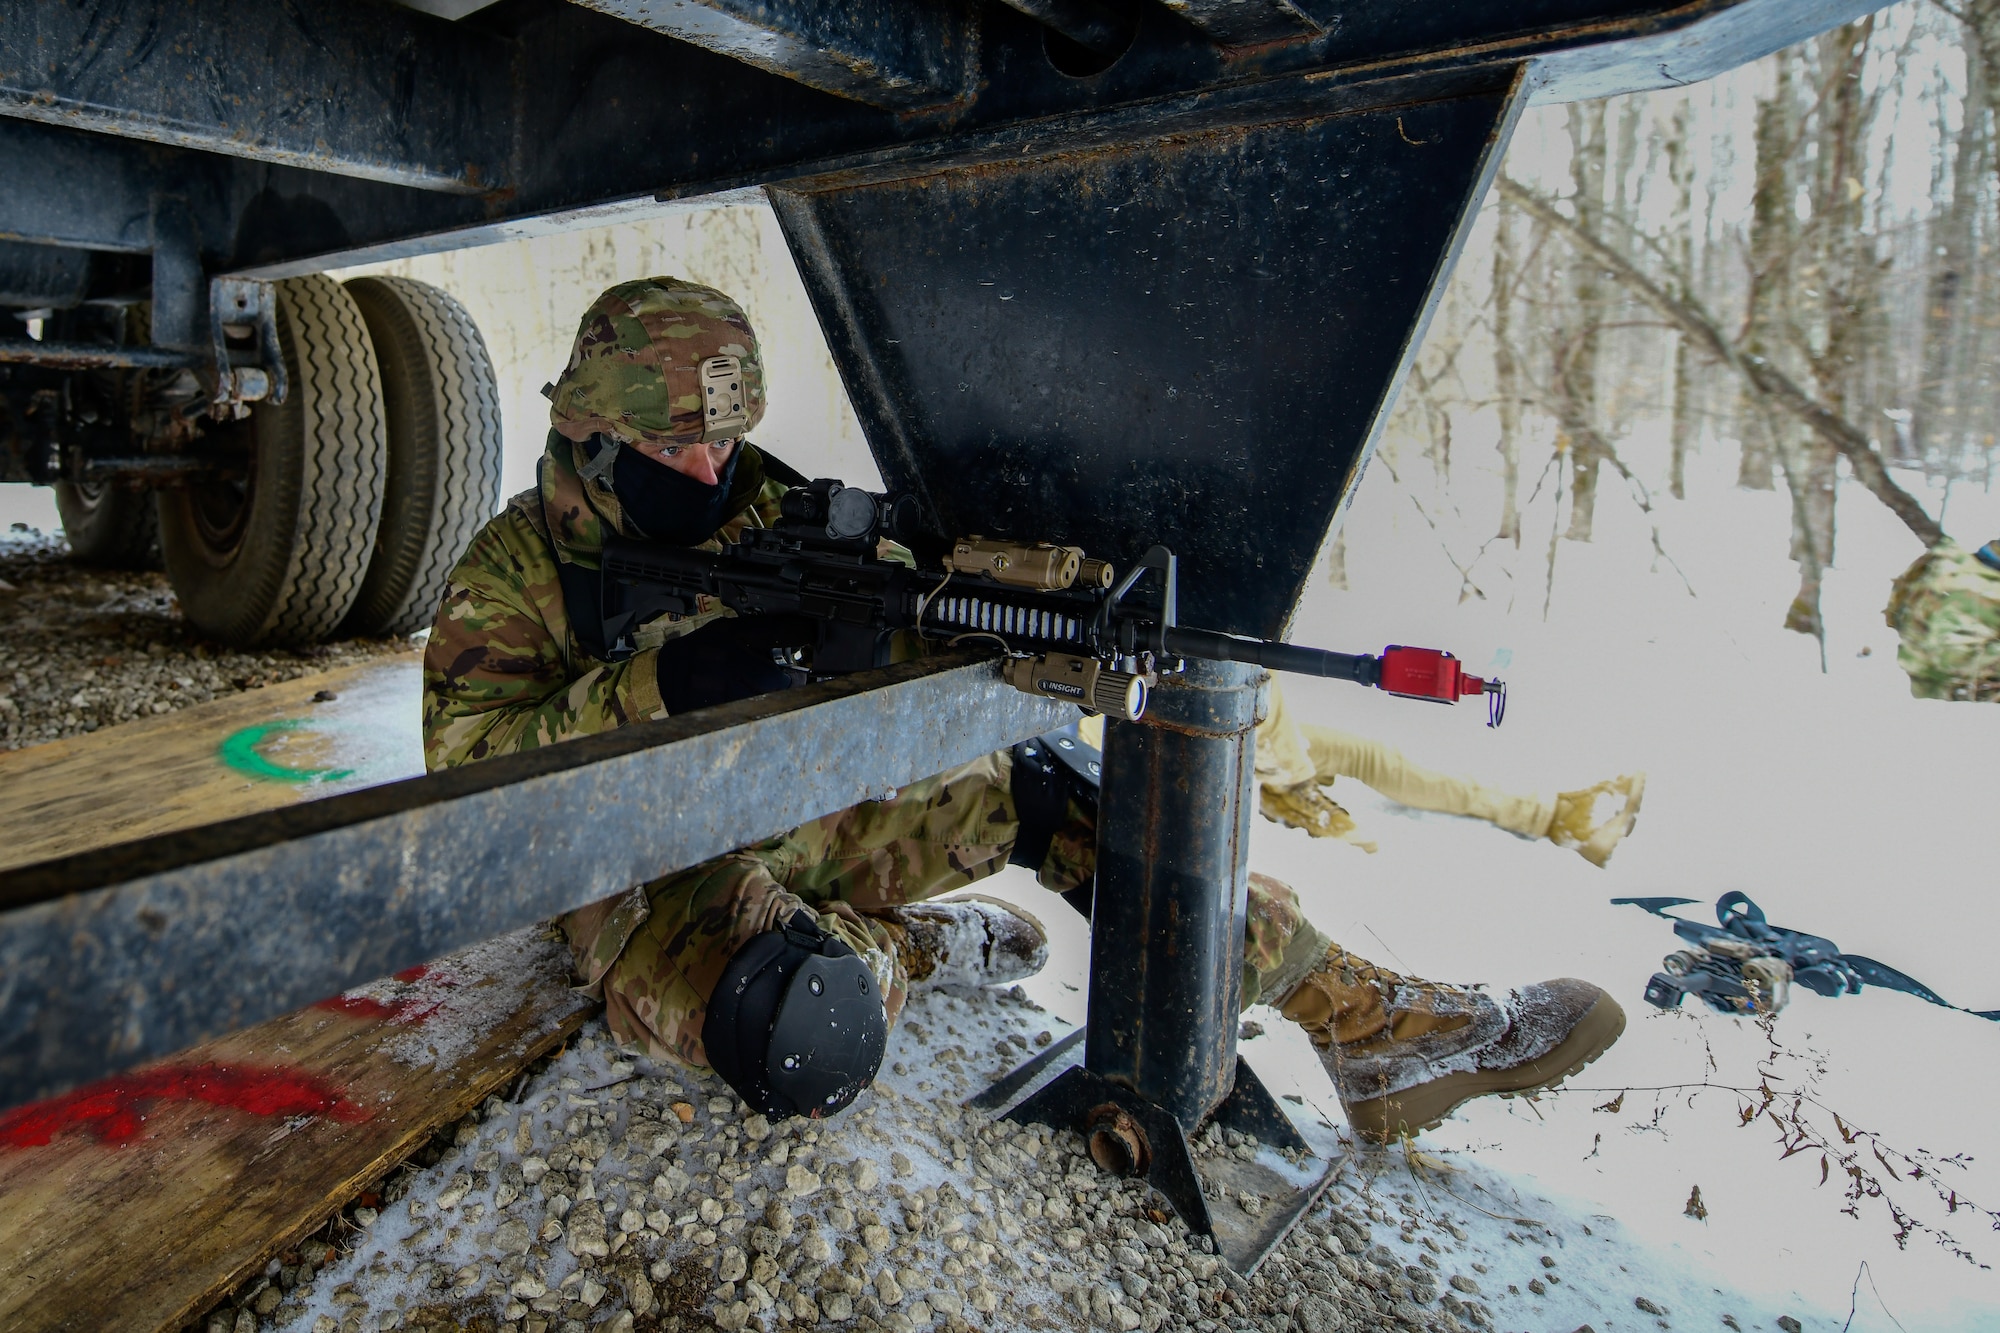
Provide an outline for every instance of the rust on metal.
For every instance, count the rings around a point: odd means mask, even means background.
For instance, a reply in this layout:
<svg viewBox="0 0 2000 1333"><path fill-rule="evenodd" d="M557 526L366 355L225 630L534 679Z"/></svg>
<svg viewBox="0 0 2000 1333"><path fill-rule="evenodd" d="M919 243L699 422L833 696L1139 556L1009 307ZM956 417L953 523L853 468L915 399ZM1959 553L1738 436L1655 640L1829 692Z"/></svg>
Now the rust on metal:
<svg viewBox="0 0 2000 1333"><path fill-rule="evenodd" d="M204 365L203 358L196 354L151 347L129 347L8 339L0 341L0 363L35 365L53 369L77 370L124 369L178 369Z"/></svg>
<svg viewBox="0 0 2000 1333"><path fill-rule="evenodd" d="M1089 1111L1086 1123L1090 1156L1102 1171L1121 1176L1145 1175L1150 1169L1152 1153L1144 1128L1129 1112L1114 1103L1103 1103Z"/></svg>

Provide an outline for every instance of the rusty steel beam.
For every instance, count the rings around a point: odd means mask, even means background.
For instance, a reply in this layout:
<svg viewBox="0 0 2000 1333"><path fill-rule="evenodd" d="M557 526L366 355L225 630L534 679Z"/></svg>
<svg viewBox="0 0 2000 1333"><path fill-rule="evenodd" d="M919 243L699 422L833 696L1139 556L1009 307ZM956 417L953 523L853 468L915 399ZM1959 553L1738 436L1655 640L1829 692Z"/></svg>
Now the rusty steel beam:
<svg viewBox="0 0 2000 1333"><path fill-rule="evenodd" d="M0 364L23 364L70 370L128 368L151 369L190 368L207 364L209 360L198 352L146 346L120 346L17 339L0 339Z"/></svg>
<svg viewBox="0 0 2000 1333"><path fill-rule="evenodd" d="M830 37L820 55L850 73L900 70L946 99L934 107L883 107L837 95L573 3L501 5L454 23L402 8L329 0L108 0L86 7L41 0L0 0L0 232L2 238L143 254L159 195L184 197L205 271L285 276L643 215L663 202L756 185L1105 142L1137 143L1267 113L1257 103L1327 108L1428 97L1527 64L1538 100L1591 96L1700 78L1868 10L1873 0L1519 0L1511 4L1348 7L1332 21L1320 0L1288 0L1326 29L1303 38L1224 47L1157 3L1116 7L1134 23L1130 42L1074 21L1099 0L1023 0L985 5L969 28L919 49L895 46L947 10L936 0L869 57L860 53L868 8L856 6L849 49ZM742 15L805 14L805 0L657 0L642 21L678 7ZM1096 64L1085 78L1023 10L1071 31ZM826 3L816 21L834 23L849 6Z"/></svg>
<svg viewBox="0 0 2000 1333"><path fill-rule="evenodd" d="M1198 28L1213 41L1228 47L1245 47L1316 36L1338 20L1322 12L1332 7L1321 0L1160 0L1163 4Z"/></svg>
<svg viewBox="0 0 2000 1333"><path fill-rule="evenodd" d="M977 24L968 0L573 0L581 5L829 93L882 108L933 107L968 95L977 51Z"/></svg>
<svg viewBox="0 0 2000 1333"><path fill-rule="evenodd" d="M301 805L0 873L0 1108L35 1100L627 889L976 758L1075 719L1076 709L1005 686L995 662L960 653L891 667Z"/></svg>
<svg viewBox="0 0 2000 1333"><path fill-rule="evenodd" d="M83 130L217 152L428 190L477 194L505 186L515 113L513 44L402 9L308 0L284 5L258 0L204 0L198 4L135 0L98 0L91 4L9 4L0 27L0 114ZM87 192L88 181L75 181L70 190Z"/></svg>
<svg viewBox="0 0 2000 1333"><path fill-rule="evenodd" d="M1260 668L1192 660L1180 676L1163 678L1142 721L1107 725L1093 913L1086 1068L1168 1112L1191 1134L1230 1092L1234 1083L1247 905L1249 829Z"/></svg>
<svg viewBox="0 0 2000 1333"><path fill-rule="evenodd" d="M1090 52L1112 60L1130 45L1136 33L1136 21L1107 7L1098 0L1001 0L1008 6L1034 19L1045 27Z"/></svg>

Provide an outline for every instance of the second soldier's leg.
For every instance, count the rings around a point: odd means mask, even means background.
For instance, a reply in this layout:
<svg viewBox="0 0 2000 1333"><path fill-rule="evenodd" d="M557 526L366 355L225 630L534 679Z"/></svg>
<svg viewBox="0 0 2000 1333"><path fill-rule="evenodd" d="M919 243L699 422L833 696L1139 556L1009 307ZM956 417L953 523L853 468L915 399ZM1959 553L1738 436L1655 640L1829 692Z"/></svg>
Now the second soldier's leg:
<svg viewBox="0 0 2000 1333"><path fill-rule="evenodd" d="M1338 731L1308 724L1300 727L1322 782L1341 775L1358 780L1398 802L1417 808L1479 818L1525 837L1544 838L1577 851L1594 864L1602 867L1622 838L1631 831L1644 791L1645 773L1626 774L1580 790L1559 793L1553 802L1501 792L1470 780L1441 775L1416 766L1389 746Z"/></svg>
<svg viewBox="0 0 2000 1333"><path fill-rule="evenodd" d="M1482 819L1523 836L1538 838L1548 835L1554 807L1537 797L1512 795L1467 779L1441 774L1412 763L1400 751L1380 742L1314 724L1299 724L1319 783L1342 777L1353 778L1401 804L1414 808Z"/></svg>

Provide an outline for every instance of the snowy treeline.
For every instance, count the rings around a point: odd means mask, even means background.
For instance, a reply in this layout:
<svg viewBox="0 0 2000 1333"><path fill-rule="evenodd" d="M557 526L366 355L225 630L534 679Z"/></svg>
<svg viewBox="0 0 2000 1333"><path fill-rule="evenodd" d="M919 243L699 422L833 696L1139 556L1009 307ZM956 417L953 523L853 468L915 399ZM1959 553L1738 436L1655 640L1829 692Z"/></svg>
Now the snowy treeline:
<svg viewBox="0 0 2000 1333"><path fill-rule="evenodd" d="M1433 523L1472 596L1488 596L1497 577L1548 598L1564 542L1590 542L1600 487L1621 487L1648 513L1684 496L1689 456L1720 444L1740 448L1739 486L1788 491L1799 586L1786 626L1821 636L1821 579L1835 558L1834 493L1844 479L1865 485L1926 545L1949 526L1953 486L1991 487L2000 386L1991 367L2000 346L2000 287L1993 270L2000 164L1993 137L2000 96L2000 0L1970 0L1964 5L1902 3L1698 86L1534 110L1526 114L1385 434L1379 457ZM1345 550L1334 547L1332 577L1343 578Z"/></svg>

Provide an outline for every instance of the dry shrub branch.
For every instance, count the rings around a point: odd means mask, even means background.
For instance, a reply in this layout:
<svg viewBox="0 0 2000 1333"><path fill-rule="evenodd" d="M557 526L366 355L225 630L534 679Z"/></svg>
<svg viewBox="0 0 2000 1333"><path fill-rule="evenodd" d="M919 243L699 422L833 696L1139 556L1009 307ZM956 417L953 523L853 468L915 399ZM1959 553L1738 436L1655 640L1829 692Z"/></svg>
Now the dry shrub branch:
<svg viewBox="0 0 2000 1333"><path fill-rule="evenodd" d="M1732 1093L1738 1127L1768 1126L1774 1133L1780 1160L1817 1157L1819 1168L1817 1187L1825 1187L1837 1173L1843 1178L1841 1212L1860 1221L1864 1207L1878 1206L1887 1214L1898 1248L1906 1248L1910 1237L1924 1234L1954 1256L1983 1269L1992 1267L1942 1223L1919 1216L1904 1183L1927 1190L1949 1218L1965 1212L2000 1233L2000 1211L1982 1206L1955 1187L1953 1174L1967 1171L1974 1159L1965 1152L1942 1154L1922 1147L1899 1148L1829 1105L1817 1091L1828 1069L1820 1052L1795 1052L1778 1041L1773 1016L1757 1020L1767 1046L1755 1064L1755 1083L1733 1083L1710 1077L1690 1082L1614 1088L1564 1087L1553 1094L1613 1095L1593 1111L1619 1115L1629 1093L1652 1093L1655 1099L1650 1120L1627 1127L1634 1132L1668 1132L1663 1121L1676 1100L1691 1110L1705 1093Z"/></svg>

